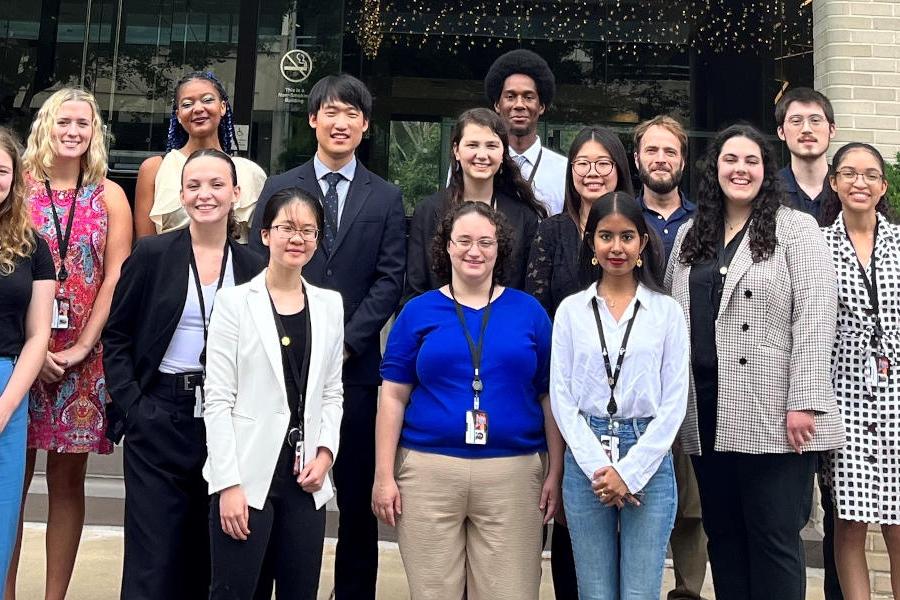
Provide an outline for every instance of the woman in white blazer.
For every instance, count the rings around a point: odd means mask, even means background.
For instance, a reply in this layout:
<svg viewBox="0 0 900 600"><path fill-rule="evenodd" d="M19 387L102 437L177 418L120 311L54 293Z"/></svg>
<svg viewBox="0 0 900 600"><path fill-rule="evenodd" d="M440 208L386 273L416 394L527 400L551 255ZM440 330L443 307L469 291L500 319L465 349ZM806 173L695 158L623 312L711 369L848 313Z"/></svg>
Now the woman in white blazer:
<svg viewBox="0 0 900 600"><path fill-rule="evenodd" d="M267 269L249 282L219 295L209 331L205 415L208 457L203 474L209 482L212 579L210 598L250 600L259 583L264 589L269 583L259 581L264 558L268 555L278 598L316 599L325 527L325 505L334 493L328 475L337 454L342 413L343 311L339 294L309 285L301 278L301 270L314 253L324 217L318 201L296 187L273 194L264 212L262 238L271 251Z"/></svg>

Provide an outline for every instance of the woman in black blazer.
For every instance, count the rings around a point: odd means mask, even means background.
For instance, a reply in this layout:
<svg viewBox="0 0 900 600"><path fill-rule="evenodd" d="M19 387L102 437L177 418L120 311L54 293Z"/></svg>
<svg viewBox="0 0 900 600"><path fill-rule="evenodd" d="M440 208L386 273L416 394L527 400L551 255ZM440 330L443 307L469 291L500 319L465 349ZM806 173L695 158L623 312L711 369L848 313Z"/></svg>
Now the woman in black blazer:
<svg viewBox="0 0 900 600"><path fill-rule="evenodd" d="M121 598L131 600L194 599L208 596L209 581L208 494L202 470L206 457L205 427L202 417L206 333L216 292L223 287L245 283L264 267L258 255L231 240L232 208L239 194L234 164L227 155L218 150L206 149L192 153L182 171L181 201L191 220L188 228L140 240L122 270L103 337L106 380L111 401L108 407L109 437L118 443L124 433L125 525L125 549Z"/></svg>
<svg viewBox="0 0 900 600"><path fill-rule="evenodd" d="M424 199L416 208L412 219L408 243L406 298L416 296L441 285L431 268L432 263L431 246L439 223L449 208L465 201L483 201L505 215L514 234L512 252L506 278L502 283L508 287L524 289L528 254L541 219L547 216L545 207L537 201L529 184L521 177L519 168L509 155L508 133L502 119L494 112L484 108L474 108L462 113L453 130L451 141L451 174L447 188Z"/></svg>

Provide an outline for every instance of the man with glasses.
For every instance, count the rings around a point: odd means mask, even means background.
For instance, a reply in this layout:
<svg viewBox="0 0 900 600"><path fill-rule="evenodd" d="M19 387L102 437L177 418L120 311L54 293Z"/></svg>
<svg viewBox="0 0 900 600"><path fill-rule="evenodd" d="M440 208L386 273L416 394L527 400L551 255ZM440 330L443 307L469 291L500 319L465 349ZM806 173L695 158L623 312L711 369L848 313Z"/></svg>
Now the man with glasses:
<svg viewBox="0 0 900 600"><path fill-rule="evenodd" d="M826 154L830 141L835 136L835 122L833 108L827 97L812 88L800 87L787 91L776 104L775 115L778 137L786 143L791 156L790 164L782 169L779 173L791 206L812 215L823 225L831 225L820 221L821 207L829 196L834 193L828 181L829 166ZM834 509L831 489L825 485L820 476L819 485L823 515L823 527L824 533L822 545L824 569L824 591L826 600L843 600L834 559L833 537L834 533Z"/></svg>
<svg viewBox="0 0 900 600"><path fill-rule="evenodd" d="M786 143L791 156L790 164L778 172L792 206L810 214L818 219L823 201L833 193L827 180L829 168L826 154L830 141L835 135L834 113L830 101L821 93L810 88L800 87L787 91L776 104L775 115L778 137Z"/></svg>

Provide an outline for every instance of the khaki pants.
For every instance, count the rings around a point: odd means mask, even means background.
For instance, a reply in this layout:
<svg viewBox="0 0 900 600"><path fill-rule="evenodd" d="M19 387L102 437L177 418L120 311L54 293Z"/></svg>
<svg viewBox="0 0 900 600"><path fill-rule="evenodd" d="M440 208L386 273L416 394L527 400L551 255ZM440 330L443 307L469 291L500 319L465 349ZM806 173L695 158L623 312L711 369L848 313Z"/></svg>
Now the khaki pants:
<svg viewBox="0 0 900 600"><path fill-rule="evenodd" d="M402 511L397 527L399 546L413 600L538 600L541 571L542 517L539 504L546 466L545 455L539 454L501 458L465 459L399 448L395 472L401 497Z"/></svg>
<svg viewBox="0 0 900 600"><path fill-rule="evenodd" d="M667 596L667 600L702 600L701 591L706 574L707 556L707 540L702 524L699 492L690 457L679 450L673 450L673 455L678 492L678 506L674 527L670 537L676 586Z"/></svg>

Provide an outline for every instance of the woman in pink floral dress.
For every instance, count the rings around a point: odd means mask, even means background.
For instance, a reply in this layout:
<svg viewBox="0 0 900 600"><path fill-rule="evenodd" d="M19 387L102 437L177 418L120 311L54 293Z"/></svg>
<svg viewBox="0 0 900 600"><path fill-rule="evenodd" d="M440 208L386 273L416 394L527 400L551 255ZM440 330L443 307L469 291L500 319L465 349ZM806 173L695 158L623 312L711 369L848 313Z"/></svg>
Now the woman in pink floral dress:
<svg viewBox="0 0 900 600"><path fill-rule="evenodd" d="M121 187L106 179L107 159L98 107L93 97L84 91L66 88L53 93L40 108L32 127L23 161L27 176L30 208L35 227L50 247L57 274L57 287L52 332L45 362L30 395L25 491L29 486L38 449L47 451L47 476L49 511L46 551L47 559L46 600L65 598L84 521L84 482L88 453L111 454L113 445L106 439L104 406L107 401L99 338L106 321L122 262L130 252L132 234L130 208ZM6 594L7 600L14 597L16 563L10 566Z"/></svg>

